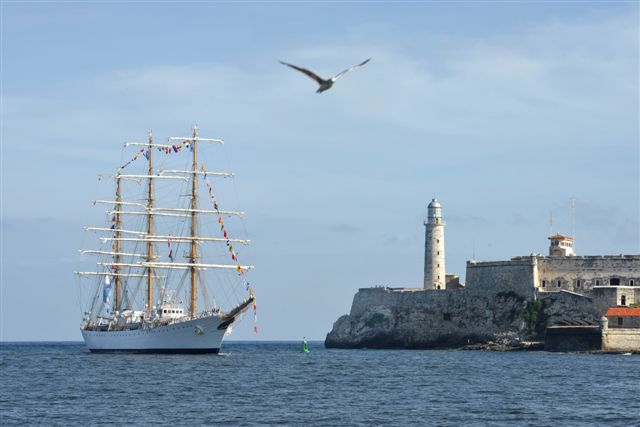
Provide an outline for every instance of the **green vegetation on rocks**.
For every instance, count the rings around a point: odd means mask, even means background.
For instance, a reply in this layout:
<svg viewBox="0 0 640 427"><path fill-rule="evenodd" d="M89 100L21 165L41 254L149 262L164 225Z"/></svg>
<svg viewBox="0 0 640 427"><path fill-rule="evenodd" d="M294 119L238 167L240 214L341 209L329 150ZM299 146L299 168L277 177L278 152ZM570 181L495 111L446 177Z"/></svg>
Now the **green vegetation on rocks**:
<svg viewBox="0 0 640 427"><path fill-rule="evenodd" d="M537 338L543 338L546 326L546 322L544 314L544 309L545 303L540 300L535 300L531 301L527 301L524 314L524 318L527 328L529 334Z"/></svg>

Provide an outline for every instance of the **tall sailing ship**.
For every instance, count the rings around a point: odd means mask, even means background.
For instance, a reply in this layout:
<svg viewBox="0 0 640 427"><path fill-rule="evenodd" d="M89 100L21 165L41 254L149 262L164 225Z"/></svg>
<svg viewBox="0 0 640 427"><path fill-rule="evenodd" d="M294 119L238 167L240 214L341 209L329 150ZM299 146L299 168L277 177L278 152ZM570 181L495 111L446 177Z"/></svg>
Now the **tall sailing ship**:
<svg viewBox="0 0 640 427"><path fill-rule="evenodd" d="M135 155L111 177L115 184L115 200L94 200L94 204L111 206L106 212L106 224L101 227L85 227L86 232L97 233L101 248L79 252L99 257L95 271L75 272L79 277L91 280L93 285L87 293L87 284L81 284L81 295L86 305L80 331L90 352L125 351L159 353L217 353L236 320L252 306L255 314L256 302L246 274L253 266L241 264L236 246L249 244L249 240L231 238L231 229L226 222L240 221L244 212L221 209L218 204L218 188L235 174L208 169L197 157L202 144L224 144L223 138L201 138L195 125L189 137L169 137L166 144L155 143L151 131L146 142L125 142L125 147L136 147ZM147 164L144 172L137 174L125 172L139 159L146 159ZM154 165L154 155L165 155L160 169ZM179 169L170 167L180 160L185 166ZM208 199L210 206L201 206L203 199Z"/></svg>

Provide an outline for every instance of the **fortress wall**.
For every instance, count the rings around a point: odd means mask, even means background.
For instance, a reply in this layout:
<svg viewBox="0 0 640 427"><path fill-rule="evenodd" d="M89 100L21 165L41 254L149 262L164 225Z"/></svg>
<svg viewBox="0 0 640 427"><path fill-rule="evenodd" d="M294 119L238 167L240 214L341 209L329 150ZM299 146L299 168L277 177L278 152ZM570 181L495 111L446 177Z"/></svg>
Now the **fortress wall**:
<svg viewBox="0 0 640 427"><path fill-rule="evenodd" d="M523 258L506 261L484 262L477 262L471 261L467 262L466 277L466 291L475 294L480 294L488 296L506 292L513 292L526 298L532 298L534 294L534 282L537 274L535 257L523 257Z"/></svg>
<svg viewBox="0 0 640 427"><path fill-rule="evenodd" d="M640 287L640 256L632 255L624 256L583 256L537 257L538 267L538 280L535 284L536 288L544 291L567 290L577 292L591 292L594 286L609 286L611 278L618 278L621 286L629 286L629 281L633 280L634 285ZM543 287L542 280L546 281Z"/></svg>
<svg viewBox="0 0 640 427"><path fill-rule="evenodd" d="M447 303L452 294L461 295L464 290L447 290L449 291L428 290L417 288L396 289L384 287L378 288L361 288L355 296L351 308L350 315L356 317L360 316L370 308L377 306L381 306L398 310L404 310L411 309L417 306L436 307Z"/></svg>

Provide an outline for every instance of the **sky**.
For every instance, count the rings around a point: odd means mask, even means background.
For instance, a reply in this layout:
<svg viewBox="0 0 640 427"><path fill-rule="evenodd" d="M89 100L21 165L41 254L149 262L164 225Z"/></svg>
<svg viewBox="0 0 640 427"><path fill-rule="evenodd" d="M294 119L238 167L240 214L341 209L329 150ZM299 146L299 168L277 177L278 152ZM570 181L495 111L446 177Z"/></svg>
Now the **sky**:
<svg viewBox="0 0 640 427"><path fill-rule="evenodd" d="M639 11L637 2L240 2L1 2L1 166L0 341L80 340L79 280L72 275L83 262L77 252L91 243L81 228L103 219L90 200L109 194L95 176L112 173L133 154L122 146L124 140L145 140L149 128L156 136L183 135L197 122L202 135L225 137L224 162L236 175L234 183L252 245L247 262L256 266L250 277L258 299L259 334L254 334L250 317L235 327L232 340L323 340L337 318L348 313L357 288L374 286L421 287L424 267L424 222L428 201L437 196L443 205L447 273L465 276L466 260L501 260L516 256L547 252L549 232L574 233L578 255L639 254ZM326 78L368 57L372 62L340 79L332 89L318 96L314 81L280 64L278 60L309 67Z"/></svg>

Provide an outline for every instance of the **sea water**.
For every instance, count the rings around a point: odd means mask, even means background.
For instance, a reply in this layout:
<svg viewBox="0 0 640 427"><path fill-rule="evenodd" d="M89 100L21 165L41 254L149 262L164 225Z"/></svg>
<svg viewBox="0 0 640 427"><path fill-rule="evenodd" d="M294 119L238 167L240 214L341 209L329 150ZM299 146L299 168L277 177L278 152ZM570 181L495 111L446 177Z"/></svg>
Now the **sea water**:
<svg viewBox="0 0 640 427"><path fill-rule="evenodd" d="M482 426L486 425L523 426L640 426L640 355L570 354L538 352L515 352L505 353L477 351L326 350L320 342L309 342L310 353L301 353L301 342L225 342L220 355L171 355L91 354L82 343L1 343L0 421L1 425L217 425L395 425Z"/></svg>

